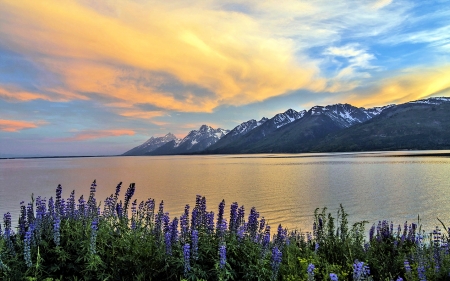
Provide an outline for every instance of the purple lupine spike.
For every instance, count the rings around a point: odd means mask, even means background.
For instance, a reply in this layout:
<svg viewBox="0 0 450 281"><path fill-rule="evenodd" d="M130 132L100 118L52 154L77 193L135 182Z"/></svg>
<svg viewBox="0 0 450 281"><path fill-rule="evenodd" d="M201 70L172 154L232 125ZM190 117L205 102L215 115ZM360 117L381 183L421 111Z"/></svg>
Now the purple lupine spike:
<svg viewBox="0 0 450 281"><path fill-rule="evenodd" d="M356 259L353 265L353 280L355 280L360 281L365 280L369 277L370 273L370 270L368 266L363 263L365 262L360 262L357 260Z"/></svg>
<svg viewBox="0 0 450 281"><path fill-rule="evenodd" d="M84 199L83 195L81 195L78 201L78 205L77 216L78 218L83 217L85 216L86 212L86 208L85 203L86 203Z"/></svg>
<svg viewBox="0 0 450 281"><path fill-rule="evenodd" d="M132 214L132 217L136 217L137 211L137 199L135 199L132 204L131 210Z"/></svg>
<svg viewBox="0 0 450 281"><path fill-rule="evenodd" d="M90 252L92 255L96 254L96 242L98 227L98 218L96 217L94 217L91 223L91 229L90 246Z"/></svg>
<svg viewBox="0 0 450 281"><path fill-rule="evenodd" d="M50 197L48 201L48 214L51 218L52 217L55 215L55 206L54 202L53 197ZM40 207L41 204L37 204L36 207L36 219L39 220L44 216L44 213L43 215L42 210ZM39 201L40 203L40 197L38 197L36 201L37 202Z"/></svg>
<svg viewBox="0 0 450 281"><path fill-rule="evenodd" d="M238 218L238 214L237 212L238 208L238 204L237 202L233 202L230 207L230 216L229 231L235 233L237 230L238 226L237 222Z"/></svg>
<svg viewBox="0 0 450 281"><path fill-rule="evenodd" d="M333 281L338 281L338 276L334 273L330 273L329 276L330 276L330 280Z"/></svg>
<svg viewBox="0 0 450 281"><path fill-rule="evenodd" d="M60 244L60 218L58 214L55 214L54 216L53 233L54 242L58 247Z"/></svg>
<svg viewBox="0 0 450 281"><path fill-rule="evenodd" d="M25 262L28 268L29 268L32 266L31 253L31 246L32 232L32 228L29 228L28 231L26 231L24 238L24 256Z"/></svg>
<svg viewBox="0 0 450 281"><path fill-rule="evenodd" d="M157 240L161 239L161 233L163 224L164 216L164 201L161 201L158 212L155 217L155 224L154 233Z"/></svg>
<svg viewBox="0 0 450 281"><path fill-rule="evenodd" d="M184 214L180 216L180 220L181 238L184 243L187 240L189 228L188 221L186 214Z"/></svg>
<svg viewBox="0 0 450 281"><path fill-rule="evenodd" d="M143 219L145 214L144 213L144 205L145 205L144 201L141 201L138 207L138 219L141 220Z"/></svg>
<svg viewBox="0 0 450 281"><path fill-rule="evenodd" d="M198 208L194 208L192 211L191 224L191 230L197 229L199 225L198 226L199 216L200 216Z"/></svg>
<svg viewBox="0 0 450 281"><path fill-rule="evenodd" d="M244 224L245 220L244 221L245 213L245 207L242 205L238 210L237 225L238 227Z"/></svg>
<svg viewBox="0 0 450 281"><path fill-rule="evenodd" d="M267 225L266 226L263 238L262 238L263 256L265 256L265 254L269 246L271 234L270 233L270 227L271 226Z"/></svg>
<svg viewBox="0 0 450 281"><path fill-rule="evenodd" d="M114 197L117 202L118 197L120 193L122 182L120 182L116 187L116 189Z"/></svg>
<svg viewBox="0 0 450 281"><path fill-rule="evenodd" d="M62 188L61 184L59 184L56 189L55 204L57 211L58 213L59 211L60 203L62 192Z"/></svg>
<svg viewBox="0 0 450 281"><path fill-rule="evenodd" d="M265 228L265 225L266 221L264 217L262 217L260 221L260 223L259 232L263 232Z"/></svg>
<svg viewBox="0 0 450 281"><path fill-rule="evenodd" d="M214 225L214 212L210 211L212 212L207 213L207 232L208 234L212 234L214 231L215 226Z"/></svg>
<svg viewBox="0 0 450 281"><path fill-rule="evenodd" d="M128 209L129 203L131 199L134 194L135 190L135 183L130 183L130 185L126 192L124 202L124 209L126 215Z"/></svg>
<svg viewBox="0 0 450 281"><path fill-rule="evenodd" d="M189 273L191 269L190 264L190 246L187 242L183 247L184 266L184 274L185 276Z"/></svg>
<svg viewBox="0 0 450 281"><path fill-rule="evenodd" d="M26 226L27 228L26 221L26 207L23 200L22 202L21 200L20 205L21 205L20 208L19 227L19 234L22 238L25 235L26 231ZM0 233L1 235L1 230Z"/></svg>
<svg viewBox="0 0 450 281"><path fill-rule="evenodd" d="M308 281L312 281L316 280L314 278L314 271L315 267L314 264L310 263L307 268Z"/></svg>
<svg viewBox="0 0 450 281"><path fill-rule="evenodd" d="M196 230L192 230L191 234L191 238L192 248L191 246L192 252L192 257L195 259L199 258L198 257L198 240L199 242L198 231Z"/></svg>
<svg viewBox="0 0 450 281"><path fill-rule="evenodd" d="M374 223L370 229L369 234L369 241L372 241L374 239L375 225Z"/></svg>
<svg viewBox="0 0 450 281"><path fill-rule="evenodd" d="M219 246L219 266L222 270L225 267L226 263L226 245L227 244L223 243Z"/></svg>
<svg viewBox="0 0 450 281"><path fill-rule="evenodd" d="M245 231L247 227L246 223L242 224L244 225L239 226L238 230L237 231L237 236L240 242L241 241L242 241L244 237Z"/></svg>
<svg viewBox="0 0 450 281"><path fill-rule="evenodd" d="M222 222L220 226L218 227L217 232L218 237L223 238L228 227L227 228L227 223L225 219L222 219Z"/></svg>
<svg viewBox="0 0 450 281"><path fill-rule="evenodd" d="M165 212L162 218L163 228L164 234L168 233L169 231L170 233L170 220L169 213Z"/></svg>
<svg viewBox="0 0 450 281"><path fill-rule="evenodd" d="M251 237L254 242L256 237L256 236L258 228L259 228L258 217L259 219L259 213L257 212L255 207L252 207L250 211L250 214L248 218L248 229L250 236Z"/></svg>
<svg viewBox="0 0 450 281"><path fill-rule="evenodd" d="M170 228L171 236L171 240L172 244L176 244L178 241L178 218L175 217L172 222Z"/></svg>
<svg viewBox="0 0 450 281"><path fill-rule="evenodd" d="M122 201L120 201L120 202L116 204L116 211L117 215L119 218L120 220L123 216L123 212Z"/></svg>
<svg viewBox="0 0 450 281"><path fill-rule="evenodd" d="M66 203L64 199L62 198L60 203L60 207L59 212L61 216L65 217L66 215Z"/></svg>
<svg viewBox="0 0 450 281"><path fill-rule="evenodd" d="M224 214L225 204L225 200L223 199L219 205L218 211L217 224L217 229L219 229L221 227Z"/></svg>
<svg viewBox="0 0 450 281"><path fill-rule="evenodd" d="M67 207L68 217L73 218L75 218L75 190L73 190L70 195L68 199L67 200Z"/></svg>
<svg viewBox="0 0 450 281"><path fill-rule="evenodd" d="M171 231L164 233L164 239L166 251L166 254L170 256L172 255L172 244Z"/></svg>
<svg viewBox="0 0 450 281"><path fill-rule="evenodd" d="M27 204L27 222L29 226L31 224L34 223L35 219L33 205L31 202Z"/></svg>
<svg viewBox="0 0 450 281"><path fill-rule="evenodd" d="M150 224L154 219L155 201L155 200L150 198L146 201L145 206L146 204L146 212L147 210L146 216L147 224Z"/></svg>
<svg viewBox="0 0 450 281"><path fill-rule="evenodd" d="M284 230L281 225L280 223L277 229L277 232L275 240L275 244L279 247L282 247L286 239L285 231Z"/></svg>
<svg viewBox="0 0 450 281"><path fill-rule="evenodd" d="M200 212L201 216L200 217L200 224L202 227L206 227L206 198L204 197L202 197L201 201Z"/></svg>
<svg viewBox="0 0 450 281"><path fill-rule="evenodd" d="M272 270L273 280L277 280L277 277L279 268L282 261L282 252L277 248L279 247L275 246L274 247L272 250L272 255L271 264Z"/></svg>

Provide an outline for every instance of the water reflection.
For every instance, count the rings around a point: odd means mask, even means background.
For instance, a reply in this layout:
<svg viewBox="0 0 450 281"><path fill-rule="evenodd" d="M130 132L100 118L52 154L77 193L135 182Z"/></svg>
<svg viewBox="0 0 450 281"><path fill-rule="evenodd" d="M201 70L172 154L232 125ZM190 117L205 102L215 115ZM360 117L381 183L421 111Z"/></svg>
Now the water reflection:
<svg viewBox="0 0 450 281"><path fill-rule="evenodd" d="M391 152L283 155L279 154L253 155L130 157L42 159L28 159L0 160L0 213L10 211L17 220L20 200L29 201L31 193L45 197L53 196L57 185L63 184L63 197L67 198L72 190L76 190L76 196L87 195L92 181L96 179L98 184L97 199L102 200L113 193L118 182L124 181L123 190L132 182L136 183L136 196L140 201L152 197L157 201L164 200L166 209L172 216L178 216L183 212L184 204L194 204L196 193L206 196L209 209L215 212L220 201L224 198L228 207L235 201L246 207L247 213L253 205L273 225L280 223L290 228L311 229L312 217L315 208L326 206L332 213L336 213L340 203L344 206L351 222L366 220L373 224L382 219L389 219L397 223L416 220L419 213L425 226L430 231L437 223L436 216L448 222L450 218L450 195L446 192L450 173L448 151L441 152L443 156L436 156L436 152L425 152L434 156L421 156L414 152Z"/></svg>

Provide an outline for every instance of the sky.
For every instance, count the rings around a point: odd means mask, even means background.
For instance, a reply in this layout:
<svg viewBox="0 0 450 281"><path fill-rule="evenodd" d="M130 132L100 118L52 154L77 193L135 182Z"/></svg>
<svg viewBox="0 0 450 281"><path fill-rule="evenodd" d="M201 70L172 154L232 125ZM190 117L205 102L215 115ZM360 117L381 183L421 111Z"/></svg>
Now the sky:
<svg viewBox="0 0 450 281"><path fill-rule="evenodd" d="M142 143L152 136L162 136L170 132L181 138L204 124L229 130L250 119L270 118L288 109L307 110L312 106L345 103L366 108L436 96L450 96L450 0L419 1L387 0L344 0L338 1L304 0L267 1L263 0L232 1L224 0L179 0L163 1L139 0L0 0L0 157L21 156L54 156L115 155L120 154Z"/></svg>

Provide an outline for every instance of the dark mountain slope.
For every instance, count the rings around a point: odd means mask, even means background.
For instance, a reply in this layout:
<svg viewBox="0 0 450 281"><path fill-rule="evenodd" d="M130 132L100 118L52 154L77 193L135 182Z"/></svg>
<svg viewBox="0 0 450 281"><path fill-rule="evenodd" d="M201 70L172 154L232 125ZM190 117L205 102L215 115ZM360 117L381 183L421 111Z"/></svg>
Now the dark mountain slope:
<svg viewBox="0 0 450 281"><path fill-rule="evenodd" d="M368 121L329 135L310 149L313 151L323 152L346 151L397 150L406 150L450 149L450 101L428 99L432 102L413 102L400 105L384 110L380 115Z"/></svg>

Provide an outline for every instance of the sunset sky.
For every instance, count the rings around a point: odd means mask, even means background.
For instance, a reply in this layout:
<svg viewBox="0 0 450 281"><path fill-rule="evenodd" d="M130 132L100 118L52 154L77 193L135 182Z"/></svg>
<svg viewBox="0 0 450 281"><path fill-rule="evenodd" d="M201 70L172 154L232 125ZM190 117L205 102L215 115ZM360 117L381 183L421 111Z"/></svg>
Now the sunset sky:
<svg viewBox="0 0 450 281"><path fill-rule="evenodd" d="M290 108L297 110L308 109L312 106L345 103L366 107L405 102L431 96L450 96L450 0L414 1L379 0L348 1L294 0L276 1L178 0L162 1L134 0L0 0L0 156L101 155L120 154L154 136L162 136L171 131L180 138L203 124L229 129L248 119L269 118Z"/></svg>

